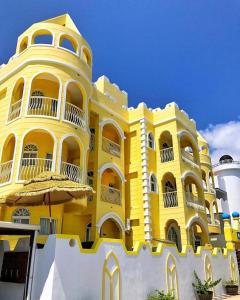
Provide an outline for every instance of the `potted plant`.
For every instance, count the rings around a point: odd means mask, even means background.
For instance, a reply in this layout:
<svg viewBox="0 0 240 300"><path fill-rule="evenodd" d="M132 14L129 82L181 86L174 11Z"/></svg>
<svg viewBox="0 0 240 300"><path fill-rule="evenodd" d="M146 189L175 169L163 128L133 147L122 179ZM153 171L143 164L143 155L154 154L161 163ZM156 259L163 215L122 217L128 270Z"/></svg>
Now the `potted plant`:
<svg viewBox="0 0 240 300"><path fill-rule="evenodd" d="M147 300L176 300L176 298L170 293L165 294L164 291L155 290L154 292L149 295L148 296Z"/></svg>
<svg viewBox="0 0 240 300"><path fill-rule="evenodd" d="M217 285L221 280L222 279L219 279L215 281L212 281L209 277L209 279L202 282L195 271L194 270L195 282L196 283L192 283L193 287L194 287L197 294L199 300L212 300L213 298L213 291L210 290Z"/></svg>
<svg viewBox="0 0 240 300"><path fill-rule="evenodd" d="M239 285L238 282L231 279L232 280L228 280L223 283L223 285L225 288L226 289L226 293L229 295L238 295L238 289Z"/></svg>

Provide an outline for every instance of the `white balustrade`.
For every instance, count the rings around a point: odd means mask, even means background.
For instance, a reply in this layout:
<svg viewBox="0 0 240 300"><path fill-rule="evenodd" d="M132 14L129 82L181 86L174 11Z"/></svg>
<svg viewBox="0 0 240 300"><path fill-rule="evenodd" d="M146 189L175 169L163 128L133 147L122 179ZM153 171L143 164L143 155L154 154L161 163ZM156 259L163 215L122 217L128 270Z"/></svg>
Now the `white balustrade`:
<svg viewBox="0 0 240 300"><path fill-rule="evenodd" d="M8 162L1 163L0 166L0 184L2 184L10 181L12 169L13 161L6 161Z"/></svg>
<svg viewBox="0 0 240 300"><path fill-rule="evenodd" d="M102 201L114 204L121 205L121 194L120 190L119 190L115 188L104 185L101 185L101 199Z"/></svg>
<svg viewBox="0 0 240 300"><path fill-rule="evenodd" d="M28 115L36 115L53 117L57 117L58 103L58 101L59 100L48 97L38 96L32 96L29 101L28 108Z"/></svg>
<svg viewBox="0 0 240 300"><path fill-rule="evenodd" d="M21 164L20 168L19 177L20 180L27 180L31 179L35 177L41 173L47 171L51 171L52 169L52 159L34 158L22 158L21 160Z"/></svg>
<svg viewBox="0 0 240 300"><path fill-rule="evenodd" d="M177 191L173 191L171 192L163 193L164 206L165 208L172 207L176 207L178 206Z"/></svg>
<svg viewBox="0 0 240 300"><path fill-rule="evenodd" d="M12 104L11 104L9 112L8 121L14 120L15 119L19 117L21 109L22 99L21 99L16 102Z"/></svg>
<svg viewBox="0 0 240 300"><path fill-rule="evenodd" d="M186 192L186 200L187 206L192 207L190 208L194 208L198 210L205 211L205 206L204 208L203 200L199 199L198 197L194 195L190 192Z"/></svg>
<svg viewBox="0 0 240 300"><path fill-rule="evenodd" d="M183 149L182 148L181 154L182 152L182 157L194 163L195 165L197 163L195 158L194 157L192 153L188 152Z"/></svg>
<svg viewBox="0 0 240 300"><path fill-rule="evenodd" d="M66 102L65 111L64 119L78 126L78 127L85 128L86 126L85 117L85 113L78 107L68 102Z"/></svg>
<svg viewBox="0 0 240 300"><path fill-rule="evenodd" d="M121 148L120 145L105 137L103 137L102 140L102 148L104 151L117 157L120 157L121 152Z"/></svg>
<svg viewBox="0 0 240 300"><path fill-rule="evenodd" d="M60 172L62 175L66 175L69 179L75 182L82 182L82 171L80 167L76 165L70 163L64 162L61 163L61 168Z"/></svg>
<svg viewBox="0 0 240 300"><path fill-rule="evenodd" d="M162 163L167 162L174 160L174 156L173 147L169 147L171 148L168 148L160 150L160 154L161 160Z"/></svg>

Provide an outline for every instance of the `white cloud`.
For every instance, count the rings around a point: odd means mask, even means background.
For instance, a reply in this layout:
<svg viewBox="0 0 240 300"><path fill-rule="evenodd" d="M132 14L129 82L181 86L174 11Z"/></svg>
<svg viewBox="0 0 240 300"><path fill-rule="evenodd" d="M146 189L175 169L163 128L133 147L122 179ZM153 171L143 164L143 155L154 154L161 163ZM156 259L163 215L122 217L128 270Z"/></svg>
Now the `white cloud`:
<svg viewBox="0 0 240 300"><path fill-rule="evenodd" d="M231 122L220 124L214 125L210 124L206 129L200 132L204 137L210 145L211 150L212 164L217 163L220 157L225 154L228 154L232 156L234 160L240 160L240 121L229 121Z"/></svg>

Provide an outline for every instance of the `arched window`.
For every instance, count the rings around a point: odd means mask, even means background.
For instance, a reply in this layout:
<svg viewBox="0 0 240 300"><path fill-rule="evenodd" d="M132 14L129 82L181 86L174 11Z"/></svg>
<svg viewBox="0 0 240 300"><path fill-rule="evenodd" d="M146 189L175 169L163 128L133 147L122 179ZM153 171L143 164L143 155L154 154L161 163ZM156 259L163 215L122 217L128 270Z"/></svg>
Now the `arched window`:
<svg viewBox="0 0 240 300"><path fill-rule="evenodd" d="M86 225L86 242L92 241L91 240L91 223L90 223Z"/></svg>
<svg viewBox="0 0 240 300"><path fill-rule="evenodd" d="M182 250L181 239L180 229L177 223L173 222L175 223L171 223L168 228L167 233L167 239L170 241L174 242L176 245L179 251L181 251Z"/></svg>
<svg viewBox="0 0 240 300"><path fill-rule="evenodd" d="M154 149L154 138L152 133L149 133L148 136L148 147L152 149Z"/></svg>
<svg viewBox="0 0 240 300"><path fill-rule="evenodd" d="M166 269L167 281L167 291L173 296L177 299L178 299L178 283L176 263L174 258L170 253L167 259Z"/></svg>
<svg viewBox="0 0 240 300"><path fill-rule="evenodd" d="M205 276L206 280L210 280L209 279L213 280L212 268L210 260L208 256L206 254L205 259L205 269L204 267L205 271Z"/></svg>
<svg viewBox="0 0 240 300"><path fill-rule="evenodd" d="M235 282L237 282L238 281L237 268L236 264L234 260L233 256L230 256L230 263L231 277L232 277L231 279Z"/></svg>
<svg viewBox="0 0 240 300"><path fill-rule="evenodd" d="M84 47L82 50L82 58L90 67L92 63L92 62L90 53L88 49Z"/></svg>
<svg viewBox="0 0 240 300"><path fill-rule="evenodd" d="M77 49L78 47L76 41L71 37L66 35L62 35L64 36L61 36L60 41L60 47L64 48L71 51L72 52L77 53Z"/></svg>
<svg viewBox="0 0 240 300"><path fill-rule="evenodd" d="M23 154L22 165L24 166L35 165L36 161L35 160L38 156L38 147L36 145L32 144L27 144L24 148Z"/></svg>
<svg viewBox="0 0 240 300"><path fill-rule="evenodd" d="M157 191L157 182L156 178L154 174L153 173L150 177L150 191L156 193Z"/></svg>
<svg viewBox="0 0 240 300"><path fill-rule="evenodd" d="M115 300L119 300L121 299L120 290L121 292L120 285L120 268L119 263L116 256L113 252L110 252L106 257L103 268L102 283L102 300L106 300L108 299Z"/></svg>
<svg viewBox="0 0 240 300"><path fill-rule="evenodd" d="M30 214L28 209L24 208L20 208L15 210L12 216L12 220L14 223L29 224L30 220Z"/></svg>
<svg viewBox="0 0 240 300"><path fill-rule="evenodd" d="M48 45L52 45L53 39L52 33L50 31L43 29L41 30L37 30L39 31L35 32L32 38L32 44Z"/></svg>

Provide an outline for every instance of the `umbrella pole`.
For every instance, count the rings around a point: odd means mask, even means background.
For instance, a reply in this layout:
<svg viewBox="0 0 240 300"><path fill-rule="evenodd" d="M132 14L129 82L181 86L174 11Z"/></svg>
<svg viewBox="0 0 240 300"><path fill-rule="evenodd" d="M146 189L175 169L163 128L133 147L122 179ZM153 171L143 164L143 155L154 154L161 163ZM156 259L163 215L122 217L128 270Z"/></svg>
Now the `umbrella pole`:
<svg viewBox="0 0 240 300"><path fill-rule="evenodd" d="M50 222L50 234L54 233L53 232L53 231L52 228L53 230L52 225L52 220L51 215L52 217L51 212L51 206L50 197L50 193L48 193L49 199L48 203L49 207Z"/></svg>

